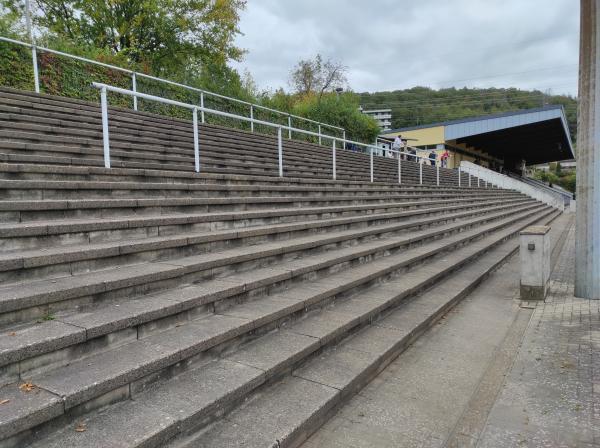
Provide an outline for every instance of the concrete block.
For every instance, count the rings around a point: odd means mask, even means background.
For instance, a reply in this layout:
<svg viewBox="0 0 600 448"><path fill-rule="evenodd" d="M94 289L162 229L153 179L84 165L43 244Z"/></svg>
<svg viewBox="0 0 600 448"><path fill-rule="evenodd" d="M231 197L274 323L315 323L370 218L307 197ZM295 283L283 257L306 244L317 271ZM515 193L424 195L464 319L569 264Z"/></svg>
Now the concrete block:
<svg viewBox="0 0 600 448"><path fill-rule="evenodd" d="M550 231L550 226L531 226L520 232L520 249L521 271L520 289L522 300L544 300L546 296L551 267L551 251L549 231Z"/></svg>

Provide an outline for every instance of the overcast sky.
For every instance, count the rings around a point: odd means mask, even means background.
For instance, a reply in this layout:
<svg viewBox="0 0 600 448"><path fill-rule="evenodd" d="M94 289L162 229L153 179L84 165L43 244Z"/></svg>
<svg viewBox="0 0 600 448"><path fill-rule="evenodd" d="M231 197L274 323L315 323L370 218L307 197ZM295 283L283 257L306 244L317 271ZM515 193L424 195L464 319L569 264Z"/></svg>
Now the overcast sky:
<svg viewBox="0 0 600 448"><path fill-rule="evenodd" d="M242 15L240 25L243 35L238 37L237 44L248 51L243 62L235 66L241 70L249 70L261 89L288 88L287 80L290 70L298 60L312 57L318 53L347 65L350 88L358 92L404 89L418 85L434 87L514 87L573 94L577 92L578 37L579 29L579 2L574 0L289 0L248 0L247 8Z"/></svg>

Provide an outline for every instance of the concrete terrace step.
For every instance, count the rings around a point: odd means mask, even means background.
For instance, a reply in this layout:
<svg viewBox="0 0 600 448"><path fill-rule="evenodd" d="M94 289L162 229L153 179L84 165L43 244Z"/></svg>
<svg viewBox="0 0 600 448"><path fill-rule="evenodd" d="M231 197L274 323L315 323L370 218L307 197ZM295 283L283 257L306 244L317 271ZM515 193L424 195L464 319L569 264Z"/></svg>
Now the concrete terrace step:
<svg viewBox="0 0 600 448"><path fill-rule="evenodd" d="M319 196L330 191L348 191L332 188L322 191L320 195L317 188L311 187L280 186L230 185L195 183L161 182L120 182L49 180L8 180L0 179L0 191L5 199L19 198L26 199L28 195L32 195L31 199L55 199L59 194L63 200L69 194L78 193L73 197L91 199L95 195L105 195L114 192L120 196L129 198L144 197L143 193L159 197L164 196L172 197L192 194L197 197L204 197L210 194L214 196L216 192L222 192L232 196L237 192L249 192L263 196L267 193L273 193L269 197L298 190L312 192ZM398 186L396 190L386 189L364 189L365 192L398 194L421 193L428 193L436 195L444 194L448 195L460 192L463 195L493 195L514 194L515 192L504 190L471 188L463 190L445 189L439 188L435 190L419 189L414 189ZM362 189L355 189L359 193Z"/></svg>
<svg viewBox="0 0 600 448"><path fill-rule="evenodd" d="M303 192L317 195L335 191L347 194L355 192L367 193L372 192L405 192L426 193L440 191L470 194L479 190L488 191L490 189L470 187L465 182L460 188L456 185L440 187L428 185L400 184L396 181L390 183L341 180L283 177L272 177L241 175L207 174L158 170L115 168L107 169L103 167L71 166L32 164L0 163L0 179L14 181L40 181L95 182L115 184L121 182L135 184L142 188L140 184L161 184L170 183L203 185L202 190L227 189L238 191L286 191ZM506 190L495 190L499 193Z"/></svg>
<svg viewBox="0 0 600 448"><path fill-rule="evenodd" d="M438 204L442 206L449 202L458 200L456 195L434 195L420 201L414 195L390 196L392 195L359 197L355 196L341 197L285 197L197 198L193 198L119 199L14 200L0 201L0 222L16 224L20 223L24 224L40 221L65 220L106 219L132 217L159 217L167 215L195 215L199 213L214 213L275 210L283 210L282 217L289 210L299 209L320 213L324 207L330 207L335 214L337 208L345 206L352 207L349 211L368 210L368 206L373 206L373 212L382 208L398 207L406 209L415 209ZM525 198L516 194L504 195L466 195L458 204L482 201L494 203L498 201L509 202Z"/></svg>
<svg viewBox="0 0 600 448"><path fill-rule="evenodd" d="M353 275L352 279L351 284L347 286L350 287L356 286L357 282L357 280ZM370 274L371 276L372 279L373 272L371 269L369 276ZM361 280L364 281L364 280L365 279ZM340 288L336 289L339 290L339 289Z"/></svg>
<svg viewBox="0 0 600 448"><path fill-rule="evenodd" d="M129 308L136 313L142 311L142 315L157 317L156 313L163 313L161 317L216 300L221 300L228 295L235 295L272 284L297 277L299 281L308 274L342 263L347 263L367 256L379 248L391 249L394 245L388 244L374 243L367 247L351 247L328 254L308 256L300 260L293 260L279 265L275 268L268 268L250 271L246 274L231 276L179 290L173 290L154 296L157 300L146 298L132 304L122 303L115 308L111 304L106 307L109 318L114 318L116 311L122 324L141 323L140 319L126 313ZM0 365L18 361L39 352L39 347L48 343L44 324L51 328L56 324L52 322L31 327L21 326L6 329L8 333L14 330L17 337L4 340L8 345L2 353ZM94 309L82 312L86 319L92 318L96 329L87 328L88 338L100 336L107 329L115 331L123 328L109 323L98 325L103 320L102 310ZM420 241L427 242L435 235L431 232L421 232L420 234L408 239L408 243ZM177 297L186 297L187 304L181 305L181 298L174 301L178 302L176 307L167 306L173 300L163 298L173 295ZM32 334L37 334L42 337L37 343L33 343ZM68 318L65 322L73 322L73 315L66 313ZM25 341L25 345L19 346L19 340ZM142 309L136 304L143 304ZM156 307L164 306L164 310ZM145 271L136 269L140 273Z"/></svg>
<svg viewBox="0 0 600 448"><path fill-rule="evenodd" d="M559 212L517 192L484 187L463 172L459 186L457 170L439 170L440 186L436 186L436 168L402 161L402 184L398 182L398 160L374 157L375 182L370 182L370 156L337 148L337 180L332 180L332 148L286 138L283 143L284 176L279 178L276 137L206 123L200 126L201 173L194 173L192 121L118 108L109 108L112 168L104 168L99 104L0 88L0 390L0 448L134 447L139 448L215 446L297 446L328 413L354 392L518 245L511 237L526 226L551 219ZM252 410L262 413L254 424Z"/></svg>
<svg viewBox="0 0 600 448"><path fill-rule="evenodd" d="M52 180L36 180L30 179L24 180L0 179L0 187L4 190L12 189L32 190L45 189L67 190L80 189L85 191L92 190L126 190L130 191L143 190L197 191L220 190L228 190L229 192L237 190L268 191L277 191L279 186L269 185L260 186L256 185L230 185L184 182L148 182L118 181ZM365 191L384 191L396 193L405 192L435 192L442 193L445 189L434 187L425 188L417 187L412 188L403 185L399 185L394 189L365 188ZM504 194L506 190L489 189L468 188L464 189L448 189L444 191L454 193L459 192L467 194L472 194L479 191L483 194ZM290 190L298 186L281 186ZM306 189L310 188L316 191L316 187L302 187Z"/></svg>
<svg viewBox="0 0 600 448"><path fill-rule="evenodd" d="M115 240L129 238L150 237L213 230L219 230L275 224L296 222L306 220L325 219L390 213L451 205L467 205L482 202L480 197L437 201L412 201L392 203L382 203L341 206L279 208L267 208L255 210L227 211L208 213L174 213L145 216L136 215L81 219L44 219L43 214L39 221L13 222L0 223L0 246L5 250L40 247L49 244L67 244ZM516 200L527 200L521 196L498 198L509 203Z"/></svg>
<svg viewBox="0 0 600 448"><path fill-rule="evenodd" d="M381 302L397 303L408 287L404 281L393 280L384 286L365 293L360 293L348 303L333 307L322 314L330 314L313 326L300 324L297 333L306 337L319 338L326 321L333 322L354 312L371 308L379 318L336 346L329 347L318 356L299 366L288 376L271 386L264 387L223 419L198 434L170 442L168 446L182 448L245 447L249 446L284 447L297 446L316 430L338 408L382 370L428 328L473 289L518 248L517 241L509 241L494 248L457 274L410 300L406 300L395 309L381 313ZM261 357L257 360L243 353L239 357L241 364L262 370ZM157 396L157 391L123 404L124 408L144 403ZM445 266L433 263L423 277L438 274ZM257 349L267 360L275 346ZM169 391L178 399L183 391L174 384ZM198 378L203 374L199 369L181 379ZM93 428L95 421L92 417L85 422ZM280 336L281 341L276 347L280 351L285 339ZM246 349L256 357L257 350ZM134 441L127 446L140 446ZM452 261L458 261L459 257L452 257ZM286 331L295 332L293 326Z"/></svg>
<svg viewBox="0 0 600 448"><path fill-rule="evenodd" d="M175 119L146 113L135 112L125 109L115 109L113 113L118 119L125 120L122 124L129 127L131 131L140 137L140 125L144 125L144 119L152 122L154 126L161 127L161 135L178 130L180 136L185 136L188 142L192 143L191 126L188 120ZM52 112L58 106L70 104L78 111L77 115L70 114L66 118L77 116L77 118L89 116L94 117L93 123L98 124L99 113L97 105L90 103L65 101L61 98L44 95L32 97L28 92L13 91L8 93L7 97L15 98L26 97L25 104L34 104L39 107L46 103L51 105L48 111ZM264 150L265 142L270 142L274 148L277 141L272 137L267 137L271 140L265 140L263 136L243 131L228 129L217 126L206 126L207 133L212 133L225 139L221 144L240 140L246 142L259 141L257 148ZM313 154L319 156L324 153L322 146L290 141L290 145L300 145L305 150L318 150ZM361 154L357 154L347 151L341 151L339 155L342 159L346 157L364 161L365 157ZM408 163L407 168L415 164ZM236 138L231 138L233 133ZM385 163L391 162L385 159ZM325 154L329 155L326 150Z"/></svg>
<svg viewBox="0 0 600 448"><path fill-rule="evenodd" d="M264 164L266 160L273 165L277 162L277 152L274 140L269 151L261 155L255 151L264 150L264 142L244 141L247 148L239 149L227 135L219 134L201 133L200 144L202 148L202 155L208 156L208 161L213 164L215 156L222 159L224 150L230 155L235 155L237 160L231 162L246 161ZM58 141L62 143L67 143L77 141L63 136L67 135L96 139L95 143L81 139L80 143L86 145L99 146L102 135L100 124L90 125L95 131L82 130L80 123L74 123L68 128L63 120L60 127L41 126L39 117L31 117L33 122L29 125L15 122L16 118L24 116L12 113L10 121L1 122L2 127L10 129L18 129L21 139L27 139L25 131L40 133L36 140ZM139 146L139 150L175 153L193 157L193 136L188 128L185 140L176 142L172 139L166 139L160 133L152 138L145 137L138 129L134 135L122 135L120 127L111 127L111 140L116 148L124 148L133 149ZM331 175L331 153L324 154L322 159L307 158L294 152L286 153L286 161L294 166L299 161L317 171ZM348 174L343 159L337 173L341 175ZM411 170L408 164L405 172L406 176L411 177ZM48 136L57 133L61 134L59 137ZM382 166L382 169L389 171L390 167ZM446 174L443 170L441 176ZM287 141L286 146L291 144ZM414 174L416 179L416 170Z"/></svg>
<svg viewBox="0 0 600 448"><path fill-rule="evenodd" d="M265 145L275 147L275 140L271 137L261 136L244 132L227 130L228 135L223 135L224 130L218 128L210 129L210 125L205 132L201 132L202 137L205 134L209 135L214 131L213 135L216 140L207 141L205 145L209 151L213 149L213 145L217 156L221 156L237 150L232 142L246 145L252 142L257 146L250 149L254 153L260 150L264 151ZM298 169L296 162L303 164L305 169L312 170L313 175L318 175L318 171L330 175L330 162L331 156L330 151L318 146L286 141L286 146L290 146L290 150L286 154L287 160L291 165L290 170ZM168 119L164 117L135 113L125 110L116 110L111 112L111 116L115 116L114 120L125 119L125 121L131 120L130 125L137 128L144 123L144 120L155 126L159 124L166 127L171 128L184 125L185 121ZM347 151L340 150L338 172L340 176L345 176L344 170L346 158L351 163L362 162L362 172L368 165L368 157L362 154L353 154ZM378 176L388 176L395 177L397 170L396 163L392 160L387 160L377 157L376 161ZM22 107L26 104L38 107L45 103L54 108L62 102L58 99L40 98L33 102L23 101ZM404 175L407 180L412 176L412 180L416 180L417 165L406 161ZM96 121L96 125L98 125L98 106L91 104L84 106L80 104L76 110L81 113L80 107L89 111ZM85 146L90 146L90 141L78 140L78 137L65 137L63 134L60 138L61 142L73 143L78 142ZM446 177L454 179L457 174L449 170L441 170L441 179L442 183L446 183ZM39 132L40 138L45 139L50 133L42 131L52 130L53 128L45 128L32 124ZM433 172L429 167L424 167L424 174L430 183L434 181ZM183 129L187 132L188 145L191 134L191 129L188 121ZM244 148L242 153L237 153L236 159L240 159L248 155L248 150ZM303 153L311 153L314 157L305 158L295 152L301 149ZM268 153L269 160L274 161L277 152L271 149ZM12 94L13 99L7 101L19 104L16 98L20 95ZM130 148L135 148L135 143L124 143ZM144 147L140 145L139 150L148 151L148 146ZM236 132L236 138L231 138L231 132ZM117 148L121 144L118 138L115 144ZM230 145L227 149L221 148L225 143ZM187 169L182 166L173 167L179 169ZM353 165L353 169L356 173L357 165ZM21 108L19 112L23 113L25 109ZM231 163L235 163L235 158ZM315 157L319 158L318 162ZM32 99L29 95L28 99ZM245 163L249 163L248 159ZM312 168L308 167L312 164ZM384 171L379 174L382 169ZM252 159L256 161L259 159Z"/></svg>
<svg viewBox="0 0 600 448"><path fill-rule="evenodd" d="M231 271L233 265L240 265L235 272L246 270L242 267L248 265L252 268L282 263L282 259L307 251L338 244L342 241L356 239L353 232L340 232L341 236L328 234L318 238L314 236L264 244L256 246L235 248L230 250L156 262L137 264L70 276L17 284L0 288L0 320L6 323L38 316L45 313L97 302L103 297L108 297L112 300L122 297L131 297L132 291L145 292L172 287L176 284L182 284L222 275ZM512 215L520 216L535 213L541 208L535 204L468 220L458 221L453 225L413 233L409 236L383 238L359 245L327 252L328 263L319 262L319 268L361 259L379 254L383 255L414 245L422 244L434 238L458 232L467 236L466 229L474 227L484 233L491 227L507 225L506 217ZM298 276L311 271L312 266L301 259L291 261L304 267L292 269ZM493 223L482 226L486 222Z"/></svg>
<svg viewBox="0 0 600 448"><path fill-rule="evenodd" d="M29 164L33 163L65 165L70 166L91 166L100 167L104 165L103 159L98 158L94 159L62 157L57 157L41 155L0 153L0 161L10 163L24 163ZM127 161L113 160L110 165L115 168L150 170L168 170L180 173L193 173L193 164L175 164L171 163L139 161ZM213 174L229 174L246 175L250 174L275 177L276 173L249 172L250 170L241 169L221 168L209 166L202 169L202 173ZM351 175L338 176L339 180L346 181L369 182L369 172L368 167L357 171L352 171ZM284 174L299 177L323 179L331 179L330 175L320 177L313 174L308 175L301 172L284 169ZM375 174L375 182L384 182L393 183L398 181L397 174L385 177ZM419 184L418 175L411 176L402 174L402 184ZM423 179L423 184L435 185L435 174L427 175L426 170ZM441 176L440 185L457 186L456 178L448 180ZM467 184L468 174L462 173L463 185Z"/></svg>
<svg viewBox="0 0 600 448"><path fill-rule="evenodd" d="M5 142L3 146L5 151L0 154L0 161L15 163L39 163L81 166L104 166L101 150L33 143ZM186 159L179 156L166 156L150 154L142 157L137 153L118 151L112 151L111 167L138 169L153 169L192 172L194 167L192 159ZM205 173L220 174L250 174L268 176L277 176L277 171L272 163L269 169L264 163L232 162L225 158L201 159L201 171ZM286 158L284 164L284 175L294 177L310 177L330 179L332 175L329 167L313 169L300 165L289 164ZM364 181L369 181L369 168L368 164L358 168L348 167L338 164L337 179ZM379 161L375 161L375 175L376 182L398 182L397 165L384 171L378 166ZM413 162L403 162L402 182L408 184L419 184L418 167L410 171L406 165ZM423 172L423 183L435 186L436 180L435 169L424 165ZM440 181L441 185L457 185L456 173L451 174L440 172ZM463 184L467 183L468 175L463 172Z"/></svg>
<svg viewBox="0 0 600 448"><path fill-rule="evenodd" d="M86 147L95 147L99 150L94 153L98 155L101 145L101 130L90 132L83 131L78 127L73 127L66 135L74 135L78 137L65 137L64 133L70 129L47 127L33 124L29 126L19 125L11 121L1 125L9 130L17 127L18 131L0 131L4 137L25 141L59 142L66 146L64 152L80 152L76 144ZM224 150L230 155L235 155L237 159L230 159L228 163L241 165L250 163L271 164L273 169L277 161L277 152L274 144L270 151L259 156L254 146L251 153L247 147L241 150L224 139L211 139L210 135L202 135L200 141L202 149L202 159L209 164L214 164L223 159ZM142 137L123 136L118 133L112 133L112 146L117 149L138 150L138 155L150 152L175 154L188 157L188 162L193 157L192 140L173 146L174 142L170 139L162 142ZM285 152L286 161L293 167L298 165L298 161L314 172L326 173L331 176L331 155L327 154L320 160L312 159L308 160L294 151ZM406 162L404 175L416 177L417 172L412 163ZM378 167L392 175L396 175L396 166L392 167L388 162ZM338 171L340 175L348 174L342 157ZM433 171L426 167L424 175L429 176ZM449 174L445 169L439 173L443 177ZM375 161L379 164L380 158ZM92 155L94 152L86 152ZM121 153L113 153L117 156Z"/></svg>
<svg viewBox="0 0 600 448"><path fill-rule="evenodd" d="M49 199L0 200L0 212L20 212L14 217L18 221L28 221L28 211L32 217L45 216L44 211L55 211L63 214L69 213L76 217L83 217L84 210L88 210L96 216L100 216L104 213L114 214L128 212L132 214L147 214L152 211L156 213L186 210L190 207L204 206L204 211L222 211L221 207L246 209L259 208L264 205L305 207L318 203L325 206L340 205L346 203L350 205L390 202L407 202L418 198L415 194L376 194L361 196L357 195L337 196L330 195L312 196L303 195L299 196L276 195L270 196L256 196L188 197L170 196L154 198L103 198L95 199L86 197L71 199ZM426 195L428 200L457 198L457 194L439 192ZM507 195L487 195L481 197L490 200L497 198L509 199L514 196ZM476 195L461 195L468 197L476 198ZM31 211L40 212L34 215ZM45 189L40 189L43 194ZM215 206L215 210L210 209Z"/></svg>
<svg viewBox="0 0 600 448"><path fill-rule="evenodd" d="M380 314L409 296L433 284L456 266L466 263L512 235L525 225L538 221L550 212L546 210L474 244L453 252L451 264L447 258L416 269L424 272L407 283L394 280L375 289L345 301L338 300L323 311L311 313L304 319L288 321L279 331L267 334L233 352L160 383L152 388L140 387L131 389L132 400L111 406L104 411L92 413L84 420L86 432L76 433L72 426L82 419L71 414L65 428L52 434L41 432L34 436L39 439L37 447L90 447L99 444L118 444L123 447L162 446L179 433L190 432L247 397L252 390L300 363L345 335L351 330L365 325ZM299 422L303 425L315 415L324 415L332 398L339 399L340 390L323 385L321 394L310 388L291 389L287 386L303 376L315 375L309 363L304 370L298 370L295 377L286 379L250 401L238 411L229 415L223 423L212 428L190 446L236 446L224 441L227 436L224 426L239 416L249 416L248 408L285 387L288 393L286 400L271 403L271 412L283 405L288 412L272 413L265 407L260 419L262 443L239 446L261 446L265 440L294 441L296 432L288 432L293 418L300 416ZM283 308L305 307L306 293L297 296L291 291L284 296L272 297L265 310L248 314L248 310L233 307L224 315L205 318L240 319L259 316L263 321L268 314L281 316L278 309ZM53 397L44 387L69 390L65 403L72 404L67 397L76 397L76 391L85 391L81 379L92 381L86 374L78 376L76 385L55 373L54 384L49 376L37 383L47 395L45 410L53 408L53 417L63 412L59 396ZM378 356L364 356L368 362L363 370L372 370L377 360L383 360L394 350L386 349ZM447 306L441 303L436 307L430 307L427 315L421 314L420 322L429 322ZM163 349L169 346L167 333L162 333L144 341L148 344L162 344ZM209 324L189 333L206 338L217 338ZM236 434L238 443L258 434L244 422L243 427L245 434ZM115 370L108 354L104 354L103 368ZM358 276L349 271L338 275L343 282ZM13 445L35 434L22 433L11 441ZM13 428L24 421L13 408ZM405 328L410 334L423 327L422 323ZM87 360L88 370L100 365ZM316 402L325 404L316 408L310 407ZM346 379L357 371L351 370L346 373ZM405 334L398 345L410 338ZM315 284L315 293L321 285ZM93 370L96 379L99 371ZM42 414L37 413L39 423Z"/></svg>
<svg viewBox="0 0 600 448"><path fill-rule="evenodd" d="M485 202L442 208L420 209L408 212L377 214L356 217L300 222L267 226L257 226L244 229L190 233L122 240L110 242L63 245L52 247L45 245L41 249L7 251L0 256L0 273L0 282L13 282L31 278L41 278L59 275L66 275L93 270L95 265L105 270L109 265L124 265L153 260L164 259L166 253L172 257L178 247L182 254L188 255L248 244L257 244L264 241L301 237L307 234L313 234L316 241L320 238L316 234L344 231L356 238L379 236L451 222L457 220L532 204L532 200L515 199L511 201ZM357 226L362 229L348 230Z"/></svg>

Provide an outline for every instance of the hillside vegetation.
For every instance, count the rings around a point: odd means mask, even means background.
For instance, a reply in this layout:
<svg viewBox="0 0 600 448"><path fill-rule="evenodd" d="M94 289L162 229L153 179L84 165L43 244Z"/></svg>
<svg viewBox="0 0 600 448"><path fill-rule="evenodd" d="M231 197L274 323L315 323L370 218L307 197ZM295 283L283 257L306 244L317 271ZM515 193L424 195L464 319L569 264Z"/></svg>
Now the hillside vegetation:
<svg viewBox="0 0 600 448"><path fill-rule="evenodd" d="M552 95L536 90L530 91L513 88L464 88L460 89L452 88L436 90L426 87L415 87L410 89L387 92L361 93L361 104L365 109L378 108L392 108L392 128L399 128L475 116L500 113L510 111L539 107L550 104L560 104L564 106L572 137L575 138L577 122L577 102L574 97L563 95Z"/></svg>

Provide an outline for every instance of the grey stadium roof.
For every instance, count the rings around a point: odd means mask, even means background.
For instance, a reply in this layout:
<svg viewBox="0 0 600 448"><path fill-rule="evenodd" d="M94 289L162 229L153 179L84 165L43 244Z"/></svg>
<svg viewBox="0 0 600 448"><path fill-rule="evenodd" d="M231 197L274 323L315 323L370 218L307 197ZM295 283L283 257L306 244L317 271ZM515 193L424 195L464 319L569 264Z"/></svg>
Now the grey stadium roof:
<svg viewBox="0 0 600 448"><path fill-rule="evenodd" d="M525 159L530 164L573 158L574 154L568 126L563 107L559 105L553 105L540 108L522 110L492 115L487 115L390 130L383 134L390 133L444 126L444 141L456 140L457 143L464 143L469 146L478 148L497 158L514 160Z"/></svg>

